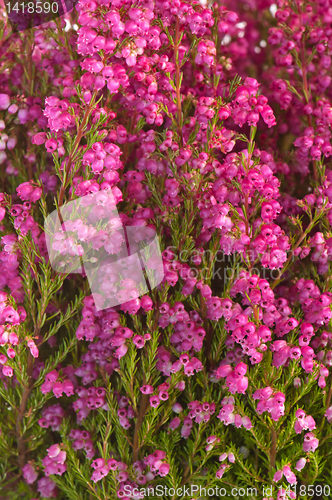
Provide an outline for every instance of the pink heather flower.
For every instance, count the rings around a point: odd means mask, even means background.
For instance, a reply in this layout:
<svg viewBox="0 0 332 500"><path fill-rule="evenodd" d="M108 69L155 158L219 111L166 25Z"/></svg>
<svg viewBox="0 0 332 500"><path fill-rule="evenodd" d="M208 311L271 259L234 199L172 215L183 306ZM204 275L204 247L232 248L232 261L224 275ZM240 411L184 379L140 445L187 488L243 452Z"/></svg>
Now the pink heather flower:
<svg viewBox="0 0 332 500"><path fill-rule="evenodd" d="M240 377L237 381L234 388L232 387L229 388L230 392L234 394L236 392L241 393L239 394L244 394L248 387L248 378L246 377Z"/></svg>
<svg viewBox="0 0 332 500"><path fill-rule="evenodd" d="M108 466L110 470L116 470L120 464L119 462L118 462L114 459L109 459L107 463Z"/></svg>
<svg viewBox="0 0 332 500"><path fill-rule="evenodd" d="M57 371L55 370L54 370L50 372L45 376L45 380L48 381L55 382L57 379L59 375Z"/></svg>
<svg viewBox="0 0 332 500"><path fill-rule="evenodd" d="M163 463L159 468L158 472L161 477L165 477L169 472L170 468L170 465L167 463Z"/></svg>
<svg viewBox="0 0 332 500"><path fill-rule="evenodd" d="M45 381L41 386L41 391L43 394L47 394L48 393L52 390L53 386L53 382L51 381Z"/></svg>
<svg viewBox="0 0 332 500"><path fill-rule="evenodd" d="M98 482L99 481L108 474L111 469L109 465L104 459L100 458L93 461L91 465L95 470L92 475L90 479L94 482Z"/></svg>
<svg viewBox="0 0 332 500"><path fill-rule="evenodd" d="M22 184L16 189L18 195L23 201L25 200L29 200L32 193L34 189L31 183L32 182L26 182Z"/></svg>
<svg viewBox="0 0 332 500"><path fill-rule="evenodd" d="M251 423L250 419L247 419L247 417L242 417L245 419L243 420L240 414L235 414L233 423L235 427L239 428L243 426L248 429L251 428ZM242 423L245 422L245 425Z"/></svg>
<svg viewBox="0 0 332 500"><path fill-rule="evenodd" d="M194 367L192 363L190 362L188 362L184 367L184 371L185 375L189 376L193 376L194 374Z"/></svg>
<svg viewBox="0 0 332 500"><path fill-rule="evenodd" d="M0 95L0 109L2 110L6 110L10 105L10 99L9 95L3 93L1 94Z"/></svg>
<svg viewBox="0 0 332 500"><path fill-rule="evenodd" d="M284 477L286 477L291 474L291 470L289 466L287 465L285 466L284 466L282 470L284 475L286 476Z"/></svg>
<svg viewBox="0 0 332 500"><path fill-rule="evenodd" d="M91 467L94 469L98 469L98 468L106 466L105 465L105 460L102 458L97 458L99 459L95 459L91 464Z"/></svg>
<svg viewBox="0 0 332 500"><path fill-rule="evenodd" d="M143 337L138 335L137 335L132 338L133 342L138 349L140 349L144 347L145 342Z"/></svg>
<svg viewBox="0 0 332 500"><path fill-rule="evenodd" d="M297 484L297 482L296 475L292 472L286 476L286 478L289 484L294 485L292 484Z"/></svg>
<svg viewBox="0 0 332 500"><path fill-rule="evenodd" d="M162 401L166 401L169 397L169 395L167 391L160 391L158 395L159 399Z"/></svg>
<svg viewBox="0 0 332 500"><path fill-rule="evenodd" d="M174 430L179 427L179 426L181 423L181 419L178 417L176 417L172 419L169 424L169 428L172 430Z"/></svg>
<svg viewBox="0 0 332 500"><path fill-rule="evenodd" d="M223 476L227 467L226 465L222 465L217 471L216 473L216 477L219 479L221 479Z"/></svg>
<svg viewBox="0 0 332 500"><path fill-rule="evenodd" d="M303 446L303 450L306 452L310 451L313 452L316 450L319 444L319 440L316 438L314 436L310 431L309 433L305 434L304 439Z"/></svg>
<svg viewBox="0 0 332 500"><path fill-rule="evenodd" d="M208 444L212 444L213 443L218 442L218 440L217 436L213 435L211 436L209 436L206 441Z"/></svg>
<svg viewBox="0 0 332 500"><path fill-rule="evenodd" d="M181 413L183 410L182 406L178 403L177 402L173 405L172 410L176 413Z"/></svg>
<svg viewBox="0 0 332 500"><path fill-rule="evenodd" d="M36 480L38 476L38 474L35 470L33 466L29 463L27 463L22 469L24 479L25 479L28 484L33 484Z"/></svg>
<svg viewBox="0 0 332 500"><path fill-rule="evenodd" d="M46 133L42 132L38 132L40 133L35 134L32 139L32 143L35 144L40 145L45 143L47 137Z"/></svg>
<svg viewBox="0 0 332 500"><path fill-rule="evenodd" d="M0 223L3 220L6 214L6 209L4 207L0 207Z"/></svg>
<svg viewBox="0 0 332 500"><path fill-rule="evenodd" d="M64 381L63 380L62 387L63 391L68 397L74 395L74 387L72 382L68 379Z"/></svg>
<svg viewBox="0 0 332 500"><path fill-rule="evenodd" d="M114 354L115 357L119 359L123 357L126 353L128 349L129 348L125 345L127 344L123 344L119 347L118 347Z"/></svg>
<svg viewBox="0 0 332 500"><path fill-rule="evenodd" d="M274 475L273 480L275 482L277 482L281 480L283 476L283 472L282 470L278 470Z"/></svg>
<svg viewBox="0 0 332 500"><path fill-rule="evenodd" d="M186 365L189 361L189 356L185 354L183 355L181 355L179 359L180 362L184 365Z"/></svg>
<svg viewBox="0 0 332 500"><path fill-rule="evenodd" d="M326 410L326 411L324 415L327 419L329 423L332 421L332 406L330 407Z"/></svg>
<svg viewBox="0 0 332 500"><path fill-rule="evenodd" d="M12 331L9 335L9 341L13 346L14 344L14 346L18 344L19 340L18 336L13 332Z"/></svg>
<svg viewBox="0 0 332 500"><path fill-rule="evenodd" d="M54 382L52 390L55 397L58 398L62 396L63 390L63 386L62 382L57 381L55 382Z"/></svg>
<svg viewBox="0 0 332 500"><path fill-rule="evenodd" d="M14 358L16 354L14 349L10 348L7 349L7 354L9 358L13 359Z"/></svg>
<svg viewBox="0 0 332 500"><path fill-rule="evenodd" d="M306 460L305 458L301 458L301 460L300 458L296 464L295 469L299 471L301 471L304 467L306 464Z"/></svg>
<svg viewBox="0 0 332 500"><path fill-rule="evenodd" d="M154 408L157 408L159 406L160 402L159 398L157 397L159 396L151 396L149 400L150 402L150 406Z"/></svg>
<svg viewBox="0 0 332 500"><path fill-rule="evenodd" d="M38 485L37 490L40 494L42 497L49 498L54 497L55 493L56 485L49 477L43 477L38 481Z"/></svg>
<svg viewBox="0 0 332 500"><path fill-rule="evenodd" d="M306 414L303 409L300 409L296 410L296 411L295 415L297 419L301 420L305 419L306 415Z"/></svg>
<svg viewBox="0 0 332 500"><path fill-rule="evenodd" d="M117 481L119 482L123 482L127 480L128 478L128 473L123 471L121 471L116 477Z"/></svg>
<svg viewBox="0 0 332 500"><path fill-rule="evenodd" d="M252 427L252 423L248 416L243 416L241 420L242 421L242 425L243 425L245 429L250 430Z"/></svg>
<svg viewBox="0 0 332 500"><path fill-rule="evenodd" d="M231 366L229 365L222 365L217 369L216 374L216 376L219 378L227 377L229 374L233 372L233 370Z"/></svg>
<svg viewBox="0 0 332 500"><path fill-rule="evenodd" d="M315 421L312 416L308 415L305 420L306 420L306 424L309 431L316 429L316 425Z"/></svg>
<svg viewBox="0 0 332 500"><path fill-rule="evenodd" d="M2 372L4 376L11 377L13 376L13 371L12 367L8 366L9 365L4 365L2 369Z"/></svg>
<svg viewBox="0 0 332 500"><path fill-rule="evenodd" d="M29 339L27 342L27 344L33 357L36 358L39 356L39 351L37 347L32 339Z"/></svg>
<svg viewBox="0 0 332 500"><path fill-rule="evenodd" d="M15 325L19 324L20 320L18 312L10 306L8 306L4 308L2 312L2 316L4 317L5 321L14 325Z"/></svg>
<svg viewBox="0 0 332 500"><path fill-rule="evenodd" d="M147 295L142 297L141 298L141 306L146 312L152 310L153 308L153 302L151 298Z"/></svg>
<svg viewBox="0 0 332 500"><path fill-rule="evenodd" d="M48 454L48 456L51 458L55 458L60 454L61 450L60 446L58 444L54 444L56 445L52 445L48 450L47 448Z"/></svg>
<svg viewBox="0 0 332 500"><path fill-rule="evenodd" d="M42 194L42 188L40 187L36 187L32 192L30 196L30 202L31 200L34 204L36 202L41 198Z"/></svg>
<svg viewBox="0 0 332 500"><path fill-rule="evenodd" d="M141 387L140 390L143 394L152 394L154 391L153 386L149 385L145 385Z"/></svg>

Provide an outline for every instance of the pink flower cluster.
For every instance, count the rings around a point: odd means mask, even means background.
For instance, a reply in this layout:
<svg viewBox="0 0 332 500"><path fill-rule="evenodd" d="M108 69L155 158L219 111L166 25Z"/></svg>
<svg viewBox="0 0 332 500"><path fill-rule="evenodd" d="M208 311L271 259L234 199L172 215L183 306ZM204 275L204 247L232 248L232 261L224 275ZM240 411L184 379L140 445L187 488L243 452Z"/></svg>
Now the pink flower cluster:
<svg viewBox="0 0 332 500"><path fill-rule="evenodd" d="M306 452L313 452L318 448L319 444L319 440L315 437L313 433L310 432L304 435L303 450Z"/></svg>
<svg viewBox="0 0 332 500"><path fill-rule="evenodd" d="M295 414L295 415L297 419L294 425L295 432L298 434L302 433L303 430L307 430L311 431L315 429L316 425L315 421L310 415L306 415L305 411L301 409L298 409Z"/></svg>
<svg viewBox="0 0 332 500"><path fill-rule="evenodd" d="M43 410L42 418L38 420L38 424L43 428L47 428L51 427L52 431L59 431L63 418L65 415L65 410L59 405L61 404L57 404L48 407Z"/></svg>
<svg viewBox="0 0 332 500"><path fill-rule="evenodd" d="M53 445L47 450L48 454L43 460L43 465L45 468L44 472L47 477L52 474L56 474L61 476L67 469L67 467L65 463L66 459L66 452L61 449L60 445L57 444Z"/></svg>
<svg viewBox="0 0 332 500"><path fill-rule="evenodd" d="M77 387L75 391L79 397L73 403L73 408L76 412L78 409L77 416L77 421L80 422L89 415L90 411L99 408L107 409L109 407L105 401L105 396L106 392L105 388L101 387L96 387L92 386L87 389L81 387Z"/></svg>
<svg viewBox="0 0 332 500"><path fill-rule="evenodd" d="M169 463L165 462L166 454L165 452L160 450L156 450L155 452L151 454L144 458L144 463L150 468L151 472L157 474L162 477L166 476L169 473L170 467Z"/></svg>
<svg viewBox="0 0 332 500"><path fill-rule="evenodd" d="M93 446L93 442L91 439L91 434L87 431L83 430L83 431L76 429L72 429L70 433L70 437L73 441L72 447L75 451L83 449L85 450L87 459L91 459L95 456L95 451Z"/></svg>
<svg viewBox="0 0 332 500"><path fill-rule="evenodd" d="M226 378L226 384L231 394L239 393L243 395L248 387L248 377L244 377L247 371L247 364L241 362L236 365L234 369L230 365L224 364L219 367L216 371L216 378Z"/></svg>
<svg viewBox="0 0 332 500"><path fill-rule="evenodd" d="M22 470L24 478L28 484L33 484L36 480L38 478L38 474L32 464L28 463L23 467L23 469Z"/></svg>
<svg viewBox="0 0 332 500"><path fill-rule="evenodd" d="M291 470L289 466L290 465L285 465L282 470L278 470L274 475L273 481L277 482L281 480L284 475L289 484L294 485L292 484L297 484L296 476L295 475Z"/></svg>
<svg viewBox="0 0 332 500"><path fill-rule="evenodd" d="M45 377L45 382L42 384L40 389L43 394L46 394L53 390L53 393L56 398L60 398L64 392L68 397L74 394L74 387L72 382L68 379L66 379L62 382L58 380L59 374L56 370L52 370L54 371L48 373Z"/></svg>
<svg viewBox="0 0 332 500"><path fill-rule="evenodd" d="M280 391L276 392L270 387L266 387L261 389L257 389L253 395L254 400L260 399L256 409L257 413L261 414L266 411L270 413L271 419L275 421L279 420L279 418L283 416L285 411L285 406L284 404L286 399L284 394Z"/></svg>
<svg viewBox="0 0 332 500"><path fill-rule="evenodd" d="M243 426L246 429L251 430L252 424L250 418L246 416L242 416L238 413L234 413L235 409L234 405L235 401L233 397L229 396L224 398L221 402L221 408L218 417L222 423L227 426L232 423L235 427L239 428Z"/></svg>
<svg viewBox="0 0 332 500"><path fill-rule="evenodd" d="M96 482L100 481L103 477L107 476L110 471L119 471L116 479L120 482L126 481L128 477L128 473L124 471L128 468L125 463L119 462L112 458L108 460L101 458L99 458L94 460L91 464L91 466L94 470L94 471L91 477L92 481Z"/></svg>

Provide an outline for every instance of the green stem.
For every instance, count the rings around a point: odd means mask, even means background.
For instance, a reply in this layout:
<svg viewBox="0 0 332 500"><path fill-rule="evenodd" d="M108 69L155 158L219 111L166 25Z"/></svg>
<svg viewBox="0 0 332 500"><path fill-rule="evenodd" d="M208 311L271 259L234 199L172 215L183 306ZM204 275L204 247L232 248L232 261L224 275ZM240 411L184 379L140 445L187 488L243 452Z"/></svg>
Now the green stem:
<svg viewBox="0 0 332 500"><path fill-rule="evenodd" d="M271 468L275 468L276 464L276 460L277 442L277 436L275 428L273 427L271 430L271 438L270 457L270 464Z"/></svg>

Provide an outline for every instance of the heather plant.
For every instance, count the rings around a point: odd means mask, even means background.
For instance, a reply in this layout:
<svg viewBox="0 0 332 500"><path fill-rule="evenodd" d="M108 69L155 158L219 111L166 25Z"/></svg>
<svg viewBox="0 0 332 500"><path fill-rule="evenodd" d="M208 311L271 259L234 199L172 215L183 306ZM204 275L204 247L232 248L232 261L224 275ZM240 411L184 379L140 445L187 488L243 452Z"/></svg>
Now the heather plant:
<svg viewBox="0 0 332 500"><path fill-rule="evenodd" d="M0 25L0 156L1 176L0 211L0 410L0 498L6 500L56 498L60 500L88 500L162 498L166 500L220 498L276 500L331 498L332 352L330 263L332 259L331 79L332 7L331 0L246 0L208 4L176 0L79 0L70 13L23 31L13 29L3 4ZM75 267L75 262L97 264L86 253L87 245L112 257L125 242L121 235L130 230L136 235L158 236L162 260L162 281L143 293L137 286L135 265L127 268L119 278L107 269L99 275L98 290L92 289L88 269ZM73 221L63 221L64 209L88 199L95 209L93 223L82 214ZM51 239L45 224L52 212L59 216ZM157 270L158 262L152 255L148 268ZM109 219L106 227L97 224L105 217ZM116 209L117 218L106 215ZM61 257L55 266L54 254Z"/></svg>

